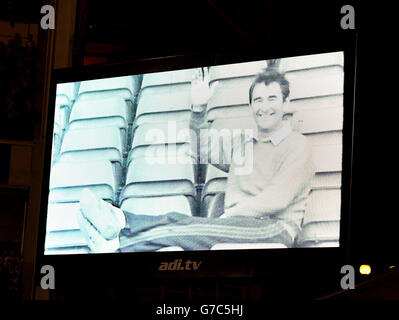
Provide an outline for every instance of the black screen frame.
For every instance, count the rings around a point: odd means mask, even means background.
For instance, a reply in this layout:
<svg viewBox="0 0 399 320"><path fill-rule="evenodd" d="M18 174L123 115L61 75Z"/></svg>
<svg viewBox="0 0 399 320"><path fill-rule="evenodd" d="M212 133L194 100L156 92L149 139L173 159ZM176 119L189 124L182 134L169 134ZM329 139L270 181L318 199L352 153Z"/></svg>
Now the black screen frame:
<svg viewBox="0 0 399 320"><path fill-rule="evenodd" d="M103 282L120 283L128 278L132 280L155 279L220 278L260 278L287 272L294 265L307 270L331 263L343 265L349 261L350 243L350 228L353 156L355 141L355 96L356 80L357 36L350 34L336 39L302 42L300 46L284 43L271 43L266 47L248 47L240 50L221 52L204 52L196 54L185 54L174 56L127 61L122 63L99 65L55 70L52 75L47 116L45 158L43 173L39 230L36 263L36 283L40 283L40 268L44 265L52 265L65 286L73 286L74 281L90 278L94 279L101 276ZM242 62L331 52L344 51L344 112L343 135L343 151L340 244L339 248L255 249L215 251L147 252L69 255L44 255L51 155L53 131L56 88L57 83L71 82L112 77L147 73ZM196 271L158 271L161 262L170 262L176 259L202 261L201 267Z"/></svg>

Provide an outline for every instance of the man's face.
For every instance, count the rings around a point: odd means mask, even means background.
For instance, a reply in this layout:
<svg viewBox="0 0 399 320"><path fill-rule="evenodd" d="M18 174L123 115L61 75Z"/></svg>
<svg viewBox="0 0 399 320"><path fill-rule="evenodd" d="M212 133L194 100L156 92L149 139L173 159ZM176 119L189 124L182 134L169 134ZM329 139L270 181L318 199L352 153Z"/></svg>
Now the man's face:
<svg viewBox="0 0 399 320"><path fill-rule="evenodd" d="M261 83L256 84L253 90L251 106L254 114L254 116L258 129L259 130L266 133L270 133L276 130L281 126L283 119L283 109L284 105L282 92L281 89L280 84L276 82L273 82L268 85Z"/></svg>

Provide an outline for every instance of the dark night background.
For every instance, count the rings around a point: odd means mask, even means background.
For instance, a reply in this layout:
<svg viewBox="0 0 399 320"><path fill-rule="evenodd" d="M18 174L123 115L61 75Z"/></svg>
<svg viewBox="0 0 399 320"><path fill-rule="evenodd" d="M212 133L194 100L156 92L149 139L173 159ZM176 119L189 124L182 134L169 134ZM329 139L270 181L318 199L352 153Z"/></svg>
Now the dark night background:
<svg viewBox="0 0 399 320"><path fill-rule="evenodd" d="M112 1L80 0L78 5L73 54L73 66L79 66L96 62L118 62L135 59L193 53L222 52L247 48L264 48L276 46L300 46L306 43L339 39L348 35L357 35L358 41L357 56L355 132L354 139L352 198L352 209L350 229L350 257L352 262L375 264L382 267L398 263L398 240L397 186L395 157L396 141L391 141L397 136L394 112L397 107L395 100L396 92L388 87L396 81L390 81L395 74L391 69L397 61L389 57L393 50L384 48L384 36L394 32L386 24L388 19L385 15L389 10L382 6L366 8L366 4L355 1L302 1L298 2L276 1L211 0L191 1ZM33 23L40 20L40 8L44 1L2 1L0 3L0 19L10 21L29 21ZM340 24L342 16L340 9L346 3L355 7L355 30L342 30Z"/></svg>

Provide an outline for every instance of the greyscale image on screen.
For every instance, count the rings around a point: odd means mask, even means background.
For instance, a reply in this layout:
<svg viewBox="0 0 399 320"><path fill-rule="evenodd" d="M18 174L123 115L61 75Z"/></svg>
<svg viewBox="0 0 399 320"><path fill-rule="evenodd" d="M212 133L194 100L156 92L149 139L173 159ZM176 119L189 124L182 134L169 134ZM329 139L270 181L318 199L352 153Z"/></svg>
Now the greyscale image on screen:
<svg viewBox="0 0 399 320"><path fill-rule="evenodd" d="M320 54L210 66L57 84L45 242L45 255L173 251L339 247L341 208L344 72L344 52L331 52Z"/></svg>

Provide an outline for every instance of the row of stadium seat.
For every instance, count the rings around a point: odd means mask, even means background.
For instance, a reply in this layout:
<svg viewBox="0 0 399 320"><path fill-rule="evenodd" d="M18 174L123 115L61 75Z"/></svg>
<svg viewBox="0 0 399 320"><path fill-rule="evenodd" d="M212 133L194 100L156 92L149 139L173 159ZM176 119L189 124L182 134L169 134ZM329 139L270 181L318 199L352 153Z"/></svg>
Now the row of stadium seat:
<svg viewBox="0 0 399 320"><path fill-rule="evenodd" d="M132 129L132 145L127 160L126 184L121 194L119 205L126 212L142 214L158 215L173 211L191 215L195 214L196 208L196 171L192 160L189 156L190 147L189 122L191 114L191 82L194 69L148 74L144 74L137 107L136 117Z"/></svg>
<svg viewBox="0 0 399 320"><path fill-rule="evenodd" d="M195 193L193 164L189 161L183 166L178 163L173 168L167 163L158 164L161 156L162 143L177 143L177 151L185 158L189 136L170 141L168 135L164 141L154 140L152 145L160 147L153 153L154 163L152 167L145 151L149 145L145 140L147 132L154 128L145 124L163 121L160 116L153 118L151 112L151 102L156 104L152 90L154 86L161 84L160 93L164 90L167 96L173 95L160 81L162 77L153 77L155 83L150 76L144 79L136 117L126 101L134 101L129 94L125 84L131 80L126 78L119 82L113 79L82 82L75 104L68 104L69 119L58 126L64 129L59 150L52 170L50 186L48 222L47 229L49 233L46 245L49 252L71 246L80 251L83 239L78 229L76 218L77 203L81 189L88 187L103 199L115 205L137 213L161 213L175 211L191 214L194 210L194 199ZM179 72L164 73L164 81L186 82L177 89L179 93L184 86L186 94L190 88L192 72L182 78ZM178 130L190 126L188 121L178 124ZM186 116L190 117L191 103L188 100ZM119 204L119 192L125 185ZM164 176L166 171L170 176ZM168 107L173 110L173 105ZM176 101L182 101L179 97Z"/></svg>
<svg viewBox="0 0 399 320"><path fill-rule="evenodd" d="M140 77L129 76L116 78L85 81L77 85L72 82L57 86L53 156L50 183L49 202L47 222L46 250L50 253L57 253L60 249L75 253L88 251L87 244L79 228L77 216L81 191L87 187L103 199L115 205L118 203L118 196L124 183L124 165L128 148L128 134L134 118L135 104L141 81Z"/></svg>
<svg viewBox="0 0 399 320"><path fill-rule="evenodd" d="M89 187L105 200L129 212L157 215L172 211L193 215L198 214L197 191L198 173L187 154L191 149L189 134L171 135L169 129L171 123L176 125L176 132L188 132L191 109L190 91L193 69L180 71L146 74L142 78L126 77L120 81L106 79L82 82L75 97L64 94L69 100L69 104L59 103L59 110L68 110L63 118L55 122L63 131L57 160L52 170L52 176L57 178L50 183L48 225L49 237L46 245L49 251L71 247L83 252L87 249L73 212L77 210L78 195L82 187ZM293 114L289 120L294 128L308 136L313 146L313 157L317 167L317 173L312 185L311 201L297 242L299 246L337 245L339 231L342 137L342 58L340 54L331 54L318 57L298 59L283 59L281 65L291 82L291 103L286 114ZM264 61L259 63L249 63L244 69L238 65L215 66L209 69L211 82L220 81L215 93L208 104L206 118L211 128L255 128L250 112L248 91L252 78L267 65ZM205 182L200 199L200 215L211 216L216 195L223 193L227 175L209 165L203 178ZM169 155L169 160L175 159L178 163L163 162Z"/></svg>

